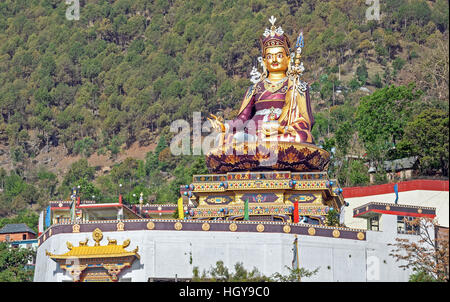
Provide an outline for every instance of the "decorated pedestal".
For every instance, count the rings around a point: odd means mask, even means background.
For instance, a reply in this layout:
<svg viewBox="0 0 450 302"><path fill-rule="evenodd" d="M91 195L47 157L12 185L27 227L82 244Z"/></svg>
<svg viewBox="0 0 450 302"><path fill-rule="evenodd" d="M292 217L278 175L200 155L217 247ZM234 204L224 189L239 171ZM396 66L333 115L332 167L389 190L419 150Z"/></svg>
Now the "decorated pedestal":
<svg viewBox="0 0 450 302"><path fill-rule="evenodd" d="M313 224L325 224L325 217L330 209L340 209L344 203L341 190L335 180L329 180L326 172L255 171L254 171L245 172L229 172L225 174L194 175L192 184L181 187L181 194L196 206L186 213L186 217L192 219L215 220L244 220L246 209L246 202L248 202L248 220L296 222L295 221Z"/></svg>

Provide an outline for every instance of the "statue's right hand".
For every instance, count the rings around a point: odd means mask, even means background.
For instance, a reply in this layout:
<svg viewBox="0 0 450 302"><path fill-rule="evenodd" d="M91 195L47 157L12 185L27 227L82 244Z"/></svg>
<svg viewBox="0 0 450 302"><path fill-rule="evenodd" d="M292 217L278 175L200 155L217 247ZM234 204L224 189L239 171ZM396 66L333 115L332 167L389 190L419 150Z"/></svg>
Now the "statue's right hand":
<svg viewBox="0 0 450 302"><path fill-rule="evenodd" d="M211 123L212 126L216 131L224 133L226 130L225 126L221 121L220 122L218 117L212 114L209 115L213 118L212 119L208 118L208 119Z"/></svg>

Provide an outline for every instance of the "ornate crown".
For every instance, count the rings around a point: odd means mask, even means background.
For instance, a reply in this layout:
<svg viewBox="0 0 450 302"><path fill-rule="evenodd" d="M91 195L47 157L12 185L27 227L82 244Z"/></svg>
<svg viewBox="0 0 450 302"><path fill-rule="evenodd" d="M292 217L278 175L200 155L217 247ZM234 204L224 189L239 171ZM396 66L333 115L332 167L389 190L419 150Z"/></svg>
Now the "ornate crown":
<svg viewBox="0 0 450 302"><path fill-rule="evenodd" d="M281 27L276 28L275 24L276 19L273 15L269 20L272 25L269 31L267 27L263 35L260 39L261 46L262 50L262 54L264 57L266 48L275 47L283 47L285 50L287 55L290 55L290 42L288 37L284 33Z"/></svg>

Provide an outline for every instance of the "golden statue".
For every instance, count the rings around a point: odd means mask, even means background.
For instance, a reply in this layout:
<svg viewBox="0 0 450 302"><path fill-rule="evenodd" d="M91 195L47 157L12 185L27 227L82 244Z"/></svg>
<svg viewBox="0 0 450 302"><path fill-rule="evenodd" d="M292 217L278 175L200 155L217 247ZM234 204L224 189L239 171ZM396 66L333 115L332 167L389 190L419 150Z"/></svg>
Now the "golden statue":
<svg viewBox="0 0 450 302"><path fill-rule="evenodd" d="M291 52L291 44L288 37L281 28L275 26L276 19L272 16L269 20L272 25L270 29L266 29L260 40L262 55L259 59L263 69L262 75L254 67L251 74L253 84L248 88L236 119L225 123L213 114L209 119L214 129L219 133L216 145L206 156L208 168L212 172L222 172L269 169L273 170L310 171L322 171L327 168L329 161L329 153L315 145L311 132L314 122L311 108L308 84L301 79L304 68L301 59L301 52L304 45L303 34L299 35L293 52ZM277 161L262 165L256 162L267 161L266 150L276 154Z"/></svg>
<svg viewBox="0 0 450 302"><path fill-rule="evenodd" d="M209 120L218 133L211 136L214 140L214 146L206 152L206 164L209 170L210 175L194 175L192 184L186 186L187 191L179 191L194 197L198 205L191 210L187 218L202 219L247 220L267 220L300 223L324 224L326 215L331 207L340 209L344 202L336 181L329 181L326 171L330 158L330 154L314 144L311 130L314 123L307 84L301 78L304 69L301 60L301 53L303 46L303 34L299 35L293 52L288 38L280 27L275 26L276 19L272 16L269 21L273 24L270 29L266 29L260 40L262 54L260 59L263 69L261 74L254 67L251 73L253 83L246 92L236 120L224 122L212 114ZM256 231L264 232L264 226L259 224ZM230 224L230 231L236 231L236 224ZM289 233L291 228L285 227L282 231Z"/></svg>
<svg viewBox="0 0 450 302"><path fill-rule="evenodd" d="M297 45L297 51L291 55L289 38L284 33L281 27L276 28L274 24L276 19L272 16L270 20L272 24L271 29L266 31L260 40L261 44L263 73L247 91L236 119L224 124L214 114L210 120L214 128L220 132L224 133L232 131L234 135L228 138L240 142L270 141L275 140L282 142L314 143L311 131L314 121L311 110L309 93L307 84L299 79L303 71L303 66L300 62L303 37L301 33Z"/></svg>

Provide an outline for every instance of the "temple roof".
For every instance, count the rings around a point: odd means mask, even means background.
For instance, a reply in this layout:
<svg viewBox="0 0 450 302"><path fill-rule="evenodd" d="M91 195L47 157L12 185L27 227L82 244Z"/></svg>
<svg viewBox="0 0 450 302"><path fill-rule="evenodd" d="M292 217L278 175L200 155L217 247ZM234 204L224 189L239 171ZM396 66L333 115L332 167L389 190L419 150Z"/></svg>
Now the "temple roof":
<svg viewBox="0 0 450 302"><path fill-rule="evenodd" d="M432 207L419 206L413 205L409 205L390 203L372 202L356 207L353 211L353 217L365 218L369 218L373 216L384 214L403 216L417 217L421 217L434 218L436 215L436 209Z"/></svg>
<svg viewBox="0 0 450 302"><path fill-rule="evenodd" d="M136 250L130 252L126 250L120 245L108 245L106 246L84 246L74 247L66 253L59 255L55 255L51 254L50 257L53 259L82 258L108 257L118 257L131 256L138 255Z"/></svg>
<svg viewBox="0 0 450 302"><path fill-rule="evenodd" d="M88 240L87 238L84 242L79 242L79 246L75 247L69 242L66 243L69 251L64 254L57 255L47 252L45 253L54 260L58 259L79 258L105 258L133 256L140 258L139 254L137 253L138 247L132 251L128 251L125 249L130 243L129 239L126 240L120 245L117 244L116 240L112 240L108 238L108 244L103 246L99 244L103 236L100 230L97 228L93 233L92 237L94 238L95 244L92 246L87 246Z"/></svg>

